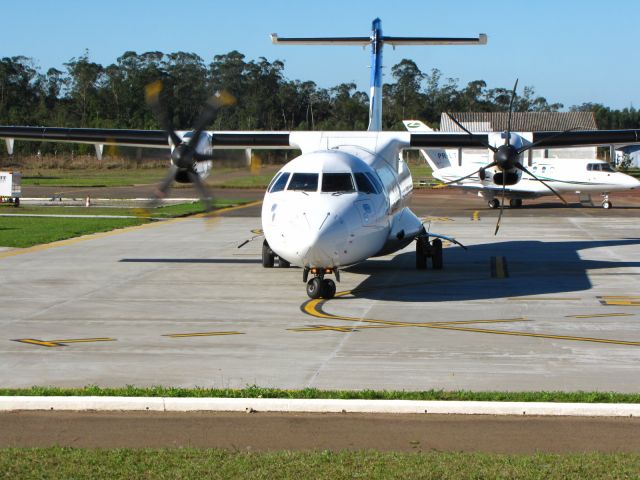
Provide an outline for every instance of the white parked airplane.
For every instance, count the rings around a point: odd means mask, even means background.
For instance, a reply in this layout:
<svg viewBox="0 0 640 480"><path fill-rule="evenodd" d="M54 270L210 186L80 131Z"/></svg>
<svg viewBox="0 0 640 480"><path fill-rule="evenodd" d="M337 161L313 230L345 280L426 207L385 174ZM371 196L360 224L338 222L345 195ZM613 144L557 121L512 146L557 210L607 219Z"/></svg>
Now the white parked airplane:
<svg viewBox="0 0 640 480"><path fill-rule="evenodd" d="M590 201L591 194L602 194L602 208L609 208L613 207L608 193L633 189L640 187L640 181L631 176L614 170L608 162L595 159L567 158L532 158L528 169L537 177L543 180L556 191L560 193L578 193L581 198ZM491 208L499 208L502 185L493 181L494 175L498 172L495 167L485 169L484 178L480 178L481 167L489 163L488 152L482 154L465 152L460 162L458 149L420 149L421 154L433 170L433 177L454 187L475 191L486 200ZM554 194L547 187L527 173L522 173L518 182L505 189L505 198L509 200L511 207L521 207L523 199L531 199ZM403 123L409 132L434 132L431 128L419 120L407 120ZM513 136L518 135L523 137L523 144L530 143L531 134L511 132ZM500 138L493 141L493 145L502 143L501 133L489 134Z"/></svg>
<svg viewBox="0 0 640 480"><path fill-rule="evenodd" d="M421 221L408 207L412 189L412 176L398 154L404 149L481 147L489 145L490 137L485 134L424 132L381 132L382 47L387 43L392 45L485 44L486 36L475 38L413 38L383 36L380 20L375 19L370 37L284 39L272 36L275 43L372 45L371 99L369 129L365 132L294 131L290 132L224 132L203 130L211 118L213 107L206 107L192 132L176 132L166 117L162 117L164 130L75 129L40 127L0 127L0 138L6 138L10 149L15 139L95 144L97 152L106 144L163 148L172 147L170 171L158 189L165 194L173 180L193 182L204 200L208 197L197 166L210 159L211 149L248 148L298 148L303 153L287 164L276 174L264 197L262 219L265 241L263 247L263 267L272 267L277 256L279 266L285 267L293 264L303 268L303 281L307 283L307 294L312 298L331 298L335 293L335 282L324 277L333 273L338 281L340 268L361 262L371 257L395 252L416 240L416 267L425 268L429 257L435 269L442 268L442 236L426 231ZM575 132L532 132L533 144L525 148L571 145L625 144L640 143L640 130ZM494 146L494 163L508 181L520 175L522 166L519 161L524 151L516 135L507 135L507 141L498 147ZM157 106L158 92L152 88L148 93L152 105Z"/></svg>

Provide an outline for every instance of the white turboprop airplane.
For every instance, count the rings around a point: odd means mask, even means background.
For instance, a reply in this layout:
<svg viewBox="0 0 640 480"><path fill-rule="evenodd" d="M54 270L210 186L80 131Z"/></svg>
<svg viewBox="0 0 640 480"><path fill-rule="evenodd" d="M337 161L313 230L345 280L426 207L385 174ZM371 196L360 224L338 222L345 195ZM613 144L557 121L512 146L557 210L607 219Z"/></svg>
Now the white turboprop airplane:
<svg viewBox="0 0 640 480"><path fill-rule="evenodd" d="M567 158L532 158L529 168L534 175L543 180L556 191L560 193L578 193L581 198L590 202L592 194L602 194L602 207L607 209L613 206L609 198L610 192L629 190L640 187L640 181L629 175L614 170L608 162L595 159ZM488 163L488 154L465 153L461 162L459 158L460 152L456 149L420 149L421 154L432 169L435 178L454 187L475 191L488 202L489 208L499 208L502 186L492 181L497 172L495 167L485 169L484 179L480 178L480 168ZM521 207L523 199L533 199L543 196L553 195L553 192L527 173L523 173L519 182L505 189L505 198L509 199L510 207ZM409 132L434 132L431 128L419 120L407 120L403 122ZM530 143L531 134L512 132L513 136L518 135L524 138L523 144ZM503 142L499 140L493 144Z"/></svg>
<svg viewBox="0 0 640 480"><path fill-rule="evenodd" d="M421 221L408 207L412 189L412 177L399 154L404 149L437 148L468 148L485 146L496 139L485 134L425 132L381 132L382 118L382 49L385 42L394 45L446 45L487 43L485 34L475 38L413 38L383 36L380 19L375 19L371 37L324 38L271 38L277 44L318 44L371 45L372 53L371 97L369 129L365 132L294 131L290 132L205 131L204 127L211 119L212 106L207 106L191 132L176 132L165 115L161 119L165 130L76 129L40 127L0 127L0 138L5 138L10 152L16 139L94 144L99 153L105 144L160 148L172 147L170 171L158 189L165 194L172 181L192 182L205 202L208 195L199 174L207 170L198 167L211 159L211 149L298 148L303 153L287 164L276 174L265 195L262 210L262 223L265 236L262 260L264 267L272 267L277 256L279 266L286 267L293 264L302 268L307 294L312 298L331 298L335 293L335 282L324 277L333 273L338 281L340 269L366 260L370 257L394 253L416 240L416 268L424 269L430 257L434 268L442 268L442 237L458 243L453 239L426 231ZM520 159L524 150L537 146L546 148L565 145L640 144L640 130L575 132L533 132L533 144L523 150L515 135L498 146L489 146L494 152L494 161L508 182L519 177L523 168ZM152 106L157 106L157 92L152 88L148 93Z"/></svg>

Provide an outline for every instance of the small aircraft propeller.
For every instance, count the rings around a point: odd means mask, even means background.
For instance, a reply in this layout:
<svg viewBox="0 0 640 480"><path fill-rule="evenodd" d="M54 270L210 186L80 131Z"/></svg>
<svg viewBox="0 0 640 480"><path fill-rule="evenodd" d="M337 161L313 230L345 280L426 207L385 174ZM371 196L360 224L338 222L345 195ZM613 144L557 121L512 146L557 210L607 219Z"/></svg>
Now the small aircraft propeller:
<svg viewBox="0 0 640 480"><path fill-rule="evenodd" d="M445 183L446 186L474 176L478 174L482 180L485 178L485 170L495 166L503 172L502 179L500 210L494 234L497 235L499 229L505 201L506 191L506 172L515 169L522 171L541 183L562 201L567 206L566 200L555 190L543 180L539 178L524 166L519 160L519 156L523 153L537 146L541 143L548 141L574 129L569 129L551 137L519 148L514 147L510 142L511 138L511 124L514 101L515 100L518 81L517 78L512 91L509 107L509 112L507 125L507 129L504 136L505 140L504 144L496 147L487 142L483 145L493 152L493 161L470 174ZM453 122L469 135L474 135L449 113L446 113Z"/></svg>
<svg viewBox="0 0 640 480"><path fill-rule="evenodd" d="M212 155L199 153L196 149L198 142L203 131L213 118L217 105L215 97L206 102L204 108L195 123L193 132L189 139L185 141L176 132L167 111L161 106L160 97L163 85L159 80L146 86L145 91L145 98L152 111L156 116L169 137L174 147L171 156L171 164L167 174L159 184L156 190L154 203L156 203L167 195L174 180L179 179L183 182L187 181L193 184L207 213L213 209L212 197L196 169L197 162L211 160Z"/></svg>

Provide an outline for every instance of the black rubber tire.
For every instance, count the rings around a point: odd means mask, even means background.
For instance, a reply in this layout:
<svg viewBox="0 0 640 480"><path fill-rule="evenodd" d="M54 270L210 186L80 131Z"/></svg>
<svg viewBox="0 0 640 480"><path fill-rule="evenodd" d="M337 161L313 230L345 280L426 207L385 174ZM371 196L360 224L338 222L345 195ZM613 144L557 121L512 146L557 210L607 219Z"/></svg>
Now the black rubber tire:
<svg viewBox="0 0 640 480"><path fill-rule="evenodd" d="M273 253L266 240L264 239L262 249L262 266L265 268L273 268L274 264L275 257Z"/></svg>
<svg viewBox="0 0 640 480"><path fill-rule="evenodd" d="M432 261L432 266L434 270L441 270L443 267L443 254L442 241L439 239L435 239L432 243L433 252Z"/></svg>
<svg viewBox="0 0 640 480"><path fill-rule="evenodd" d="M609 209L613 207L612 203L609 201L605 201L602 203L602 207L605 209Z"/></svg>
<svg viewBox="0 0 640 480"><path fill-rule="evenodd" d="M424 240L418 239L416 242L416 269L423 270L427 268L427 256L425 253L423 244Z"/></svg>
<svg viewBox="0 0 640 480"><path fill-rule="evenodd" d="M324 279L322 282L322 298L329 299L333 298L335 296L336 290L336 285L334 281L330 279Z"/></svg>
<svg viewBox="0 0 640 480"><path fill-rule="evenodd" d="M510 207L513 208L518 208L522 207L522 199L510 199Z"/></svg>
<svg viewBox="0 0 640 480"><path fill-rule="evenodd" d="M323 288L322 287L322 278L316 277L310 280L309 280L306 287L306 291L308 296L313 299L317 299L321 297Z"/></svg>
<svg viewBox="0 0 640 480"><path fill-rule="evenodd" d="M499 200L494 198L488 202L488 206L492 209L496 209L500 207L500 202Z"/></svg>
<svg viewBox="0 0 640 480"><path fill-rule="evenodd" d="M287 261L281 257L278 257L278 267L281 268L290 268L290 262Z"/></svg>

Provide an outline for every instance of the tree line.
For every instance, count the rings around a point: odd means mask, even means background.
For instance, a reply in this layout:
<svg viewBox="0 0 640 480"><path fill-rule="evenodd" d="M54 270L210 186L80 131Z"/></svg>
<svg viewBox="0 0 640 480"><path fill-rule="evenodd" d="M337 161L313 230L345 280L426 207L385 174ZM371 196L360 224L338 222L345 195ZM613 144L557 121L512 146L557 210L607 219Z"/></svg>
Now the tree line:
<svg viewBox="0 0 640 480"><path fill-rule="evenodd" d="M159 129L160 125L144 100L145 86L159 79L163 82L162 100L177 129L190 129L202 106L214 92L221 101L209 128L220 130L364 130L368 122L368 95L352 83L341 83L331 88L322 88L312 81L286 79L283 61L260 58L248 61L243 54L235 50L215 57L208 64L198 55L185 52L172 53L127 51L108 67L92 61L87 52L64 63L64 71L51 67L43 74L32 59L23 56L7 57L0 59L0 125L19 125L102 128ZM391 74L383 88L383 128L390 130L403 130L402 119L417 118L437 128L442 111L508 111L511 88L489 88L484 80L474 80L461 87L457 79L447 78L437 68L423 73L413 61L404 59L390 69ZM594 111L599 128L640 128L640 113L634 109L613 110L601 104L585 103L570 110ZM515 111L556 111L565 107L560 103L550 103L543 97L536 95L533 87L525 87L515 101ZM44 154L53 151L53 146L44 144L35 148L22 141L19 147L26 154L38 147ZM58 152L66 147L56 146Z"/></svg>

